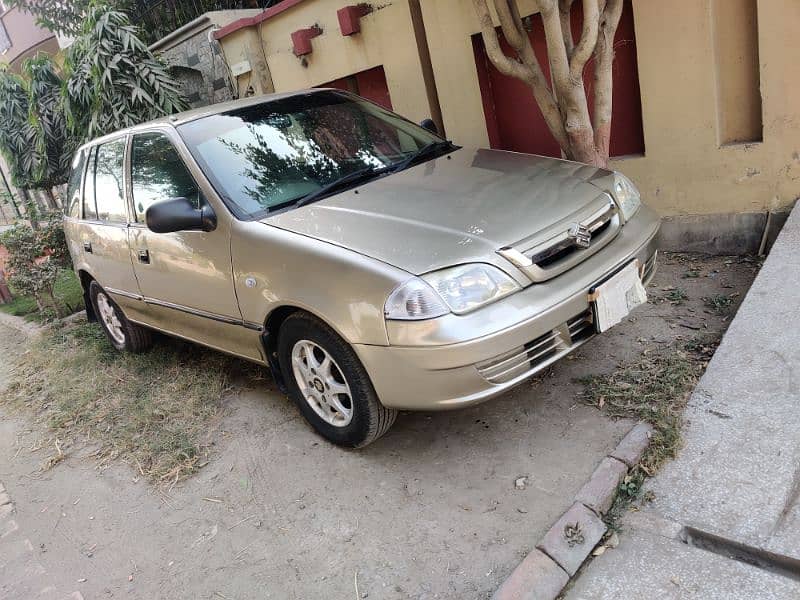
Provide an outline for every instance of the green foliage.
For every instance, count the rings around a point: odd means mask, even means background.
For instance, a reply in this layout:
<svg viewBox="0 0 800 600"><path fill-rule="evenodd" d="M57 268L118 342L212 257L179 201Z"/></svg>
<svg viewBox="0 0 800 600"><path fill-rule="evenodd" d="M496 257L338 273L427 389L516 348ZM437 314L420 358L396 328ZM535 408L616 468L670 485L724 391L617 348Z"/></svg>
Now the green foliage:
<svg viewBox="0 0 800 600"><path fill-rule="evenodd" d="M0 243L6 247L9 253L7 263L9 284L20 294L33 296L40 311L53 310L60 317L61 309L54 295L54 287L60 273L70 266L69 256L60 219L56 214L48 215L48 220L42 227L35 229L26 224L18 224L0 236Z"/></svg>
<svg viewBox="0 0 800 600"><path fill-rule="evenodd" d="M29 119L29 91L26 81L21 77L8 71L6 67L0 67L0 150L8 166L12 182L17 187L28 189L35 187L35 156L28 150L34 146L35 135Z"/></svg>
<svg viewBox="0 0 800 600"><path fill-rule="evenodd" d="M65 115L62 106L61 91L63 83L57 71L57 67L50 56L41 54L23 63L23 73L28 81L29 99L29 122L33 131L33 145L29 152L33 155L35 180L38 188L49 188L66 183L69 176L71 157L76 147L68 138Z"/></svg>
<svg viewBox="0 0 800 600"><path fill-rule="evenodd" d="M62 82L52 58L41 54L24 62L22 67L23 77L12 73L5 69L0 70L0 150L9 166L12 182L18 187L25 189L48 189L67 182L70 160L74 145L69 143L61 99Z"/></svg>
<svg viewBox="0 0 800 600"><path fill-rule="evenodd" d="M175 82L162 63L157 60L137 34L127 15L104 4L92 3L88 8L78 36L68 50L65 62L65 108L69 130L77 139L90 139L129 126L186 109L187 105Z"/></svg>
<svg viewBox="0 0 800 600"><path fill-rule="evenodd" d="M39 25L54 32L69 35L75 35L80 31L81 16L88 8L90 0L6 0L5 5L10 6L17 6L29 12L35 16Z"/></svg>
<svg viewBox="0 0 800 600"><path fill-rule="evenodd" d="M70 270L65 270L60 272L54 284L54 296L59 305L64 307L64 314L70 314L83 309L83 291L80 282L74 272ZM0 304L0 311L11 315L23 317L28 321L44 322L50 320L55 314L54 310L48 307L44 311L40 311L34 297L19 294L16 289L11 286L11 290L15 298L8 304Z"/></svg>

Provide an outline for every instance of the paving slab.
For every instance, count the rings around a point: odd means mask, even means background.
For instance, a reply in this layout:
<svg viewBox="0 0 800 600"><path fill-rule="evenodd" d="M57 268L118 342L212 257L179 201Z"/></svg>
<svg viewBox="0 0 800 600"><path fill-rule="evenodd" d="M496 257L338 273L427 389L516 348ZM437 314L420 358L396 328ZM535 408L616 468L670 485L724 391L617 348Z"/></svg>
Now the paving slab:
<svg viewBox="0 0 800 600"><path fill-rule="evenodd" d="M655 494L654 509L667 518L755 546L800 558L800 523L798 517L798 501L800 494L800 327L796 327L796 318L800 313L800 208L796 208L791 215L690 400L686 414L688 422L684 432L685 446L677 460L666 466L648 488Z"/></svg>
<svg viewBox="0 0 800 600"><path fill-rule="evenodd" d="M800 582L684 544L675 538L665 537L641 527L628 527L620 537L620 546L593 559L571 586L565 595L568 600L603 600L629 598L668 600L694 599L699 600L795 600L800 597Z"/></svg>
<svg viewBox="0 0 800 600"><path fill-rule="evenodd" d="M676 459L645 484L655 500L622 519L621 545L589 563L566 597L572 600L621 597L698 598L762 598L794 600L800 597L800 572L785 576L679 542L679 533L684 525L746 547L753 557L769 553L800 560L800 336L794 317L800 313L800 207L795 207L692 396L686 411L685 444Z"/></svg>

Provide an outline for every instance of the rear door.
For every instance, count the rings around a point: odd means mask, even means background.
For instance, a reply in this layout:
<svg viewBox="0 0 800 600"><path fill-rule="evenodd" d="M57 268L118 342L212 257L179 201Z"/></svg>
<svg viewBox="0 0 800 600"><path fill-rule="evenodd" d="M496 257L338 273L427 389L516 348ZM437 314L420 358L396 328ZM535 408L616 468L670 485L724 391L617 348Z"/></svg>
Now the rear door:
<svg viewBox="0 0 800 600"><path fill-rule="evenodd" d="M138 288L131 260L128 239L128 214L125 173L125 150L127 137L122 137L91 147L87 156L88 163L83 189L82 220L77 229L78 245L77 250L81 253L86 270L125 308L138 296Z"/></svg>
<svg viewBox="0 0 800 600"><path fill-rule="evenodd" d="M133 211L133 222L130 227L131 243L131 257L141 293L147 306L147 322L158 328L219 349L260 360L258 333L244 327L233 285L230 249L230 215L223 206L208 201L209 191L204 192L202 185L187 166L191 157L184 157L167 130L141 132L133 135L130 153L131 188ZM211 232L187 231L168 233L154 233L146 227L145 218L146 209L153 203L177 197L186 197L197 207L207 202L217 216L217 228Z"/></svg>

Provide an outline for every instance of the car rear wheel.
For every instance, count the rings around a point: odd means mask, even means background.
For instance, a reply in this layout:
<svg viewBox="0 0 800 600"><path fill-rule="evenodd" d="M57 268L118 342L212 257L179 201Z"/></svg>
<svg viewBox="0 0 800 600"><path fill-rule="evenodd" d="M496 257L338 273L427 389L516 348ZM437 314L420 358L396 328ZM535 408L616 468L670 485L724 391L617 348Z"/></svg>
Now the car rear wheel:
<svg viewBox="0 0 800 600"><path fill-rule="evenodd" d="M92 281L89 290L91 300L98 320L112 345L118 350L136 353L147 351L152 344L152 336L149 330L129 321L118 306L107 293L96 281Z"/></svg>
<svg viewBox="0 0 800 600"><path fill-rule="evenodd" d="M338 445L350 447L363 447L373 442L387 432L396 419L397 411L384 407L379 400L366 371L351 347L327 325L307 313L298 312L286 319L279 332L278 353L282 373L291 397L309 422L323 437Z"/></svg>

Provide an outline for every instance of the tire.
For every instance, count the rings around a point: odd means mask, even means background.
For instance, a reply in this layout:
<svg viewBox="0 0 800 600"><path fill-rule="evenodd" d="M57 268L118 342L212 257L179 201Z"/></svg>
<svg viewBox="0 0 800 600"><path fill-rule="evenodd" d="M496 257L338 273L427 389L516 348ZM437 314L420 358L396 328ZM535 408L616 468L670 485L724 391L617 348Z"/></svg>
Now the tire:
<svg viewBox="0 0 800 600"><path fill-rule="evenodd" d="M96 281L91 281L89 291L90 298L98 321L110 342L118 350L133 353L140 353L149 349L152 345L152 334L150 330L129 321L119 307Z"/></svg>
<svg viewBox="0 0 800 600"><path fill-rule="evenodd" d="M396 419L397 411L385 407L381 404L365 369L351 347L327 325L308 313L298 312L288 317L281 326L278 337L278 356L282 374L290 396L308 421L320 435L337 445L348 447L363 447L375 441L388 431ZM325 355L331 359L326 364Z"/></svg>

